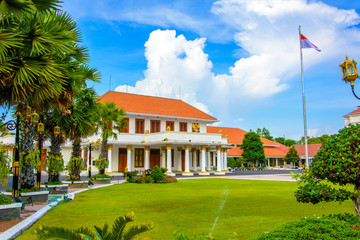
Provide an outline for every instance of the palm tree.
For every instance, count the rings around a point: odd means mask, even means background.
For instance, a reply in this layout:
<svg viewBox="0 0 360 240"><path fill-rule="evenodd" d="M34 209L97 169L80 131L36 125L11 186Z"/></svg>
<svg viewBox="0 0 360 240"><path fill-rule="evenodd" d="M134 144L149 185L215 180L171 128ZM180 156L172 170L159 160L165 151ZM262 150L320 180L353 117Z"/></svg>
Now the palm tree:
<svg viewBox="0 0 360 240"><path fill-rule="evenodd" d="M98 102L96 94L93 88L86 88L79 92L76 98L75 104L71 105L68 109L68 114L64 117L57 119L58 124L64 132L66 137L72 141L73 141L73 147L72 156L69 163L71 170L70 176L72 180L80 180L80 171L82 167L83 162L81 158L81 138L83 138L94 134L96 129L95 123L99 121L98 108Z"/></svg>
<svg viewBox="0 0 360 240"><path fill-rule="evenodd" d="M107 102L100 105L99 111L100 115L100 119L98 127L101 129L101 137L102 139L100 156L97 162L101 162L103 164L97 164L99 167L99 173L103 175L108 162L108 139L111 138L117 139L117 132L120 132L121 129L120 126L126 126L127 123L124 121L124 117L126 114L124 110L116 106L114 102Z"/></svg>
<svg viewBox="0 0 360 240"><path fill-rule="evenodd" d="M71 230L58 227L41 227L36 230L39 240L44 239L52 239L56 238L74 240L88 239L89 240L129 240L133 239L138 235L152 229L153 228L152 224L132 225L127 231L123 231L128 223L134 221L135 217L134 212L130 212L124 216L120 216L120 217L116 219L110 232L109 226L106 224L101 228L94 225L95 233L89 229L85 227L75 230Z"/></svg>

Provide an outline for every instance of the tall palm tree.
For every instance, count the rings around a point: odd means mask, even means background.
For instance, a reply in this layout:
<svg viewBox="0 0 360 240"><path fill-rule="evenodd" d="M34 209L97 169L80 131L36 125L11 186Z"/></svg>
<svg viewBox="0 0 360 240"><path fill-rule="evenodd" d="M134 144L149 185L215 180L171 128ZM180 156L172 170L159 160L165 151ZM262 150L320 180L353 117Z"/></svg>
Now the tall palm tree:
<svg viewBox="0 0 360 240"><path fill-rule="evenodd" d="M108 102L101 104L99 109L100 119L98 127L101 129L101 138L102 138L100 158L96 161L100 161L108 163L108 139L111 138L117 139L117 133L119 133L121 129L120 126L126 126L127 123L124 121L124 117L126 114L124 110L116 106L114 102ZM104 174L105 168L107 164L100 164L99 174Z"/></svg>
<svg viewBox="0 0 360 240"><path fill-rule="evenodd" d="M70 176L72 180L79 180L81 167L76 161L81 158L81 138L83 138L94 134L96 129L96 124L99 120L98 109L98 102L96 94L93 88L86 88L79 92L75 102L75 104L71 105L68 110L68 114L64 117L58 119L58 125L62 128L65 133L65 136L73 142L73 147L72 156L70 160L72 165L75 160L75 169L71 170Z"/></svg>
<svg viewBox="0 0 360 240"><path fill-rule="evenodd" d="M130 212L124 216L121 216L114 221L111 231L106 223L102 228L95 226L95 233L89 229L85 227L75 230L70 230L58 227L41 227L36 230L39 240L44 239L61 239L78 240L82 239L95 240L129 240L133 239L139 235L153 228L153 224L132 225L126 232L125 229L126 225L130 222L133 222L135 218L134 212Z"/></svg>

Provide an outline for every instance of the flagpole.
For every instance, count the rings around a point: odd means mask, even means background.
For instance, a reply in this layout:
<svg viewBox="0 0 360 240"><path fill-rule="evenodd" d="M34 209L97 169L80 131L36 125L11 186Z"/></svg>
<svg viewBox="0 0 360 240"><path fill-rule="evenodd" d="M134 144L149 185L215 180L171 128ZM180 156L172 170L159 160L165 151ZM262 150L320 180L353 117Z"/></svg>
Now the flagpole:
<svg viewBox="0 0 360 240"><path fill-rule="evenodd" d="M299 24L299 34L300 50L301 66L301 70L302 88L302 92L303 110L304 130L305 146L305 151L306 167L309 167L308 151L307 132L307 127L306 112L305 93L304 83L303 68L303 56L302 52L301 35L301 27Z"/></svg>

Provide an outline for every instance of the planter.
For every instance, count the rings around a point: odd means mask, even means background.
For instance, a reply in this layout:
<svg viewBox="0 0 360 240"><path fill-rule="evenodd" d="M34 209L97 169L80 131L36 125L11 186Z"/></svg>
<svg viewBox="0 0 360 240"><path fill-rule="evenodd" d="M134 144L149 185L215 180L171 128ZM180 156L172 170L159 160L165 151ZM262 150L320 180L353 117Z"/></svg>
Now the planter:
<svg viewBox="0 0 360 240"><path fill-rule="evenodd" d="M48 200L49 191L42 191L38 192L35 192L21 193L19 197L23 203L27 203L30 196L32 200L32 203L46 203ZM7 196L12 196L12 193L4 192L3 194Z"/></svg>
<svg viewBox="0 0 360 240"><path fill-rule="evenodd" d="M20 218L20 213L22 205L22 203L11 203L13 204L1 205L0 206L0 221L6 221Z"/></svg>
<svg viewBox="0 0 360 240"><path fill-rule="evenodd" d="M63 184L61 185L41 185L41 190L45 191L49 191L50 194L59 194L68 193L68 184Z"/></svg>
<svg viewBox="0 0 360 240"><path fill-rule="evenodd" d="M62 181L63 184L67 184L68 186L68 188L87 188L88 186L88 181L76 181L72 182Z"/></svg>
<svg viewBox="0 0 360 240"><path fill-rule="evenodd" d="M92 180L93 183L96 184L110 184L110 180L112 179L109 178L100 178Z"/></svg>

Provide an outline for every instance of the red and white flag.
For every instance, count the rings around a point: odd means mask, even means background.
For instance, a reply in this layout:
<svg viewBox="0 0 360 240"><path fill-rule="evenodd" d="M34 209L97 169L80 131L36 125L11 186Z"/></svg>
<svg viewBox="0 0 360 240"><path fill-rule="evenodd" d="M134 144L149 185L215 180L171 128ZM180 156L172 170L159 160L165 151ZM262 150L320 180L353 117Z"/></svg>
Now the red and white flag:
<svg viewBox="0 0 360 240"><path fill-rule="evenodd" d="M302 49L303 48L313 48L318 51L320 52L321 50L307 39L304 35L300 34L300 40Z"/></svg>

